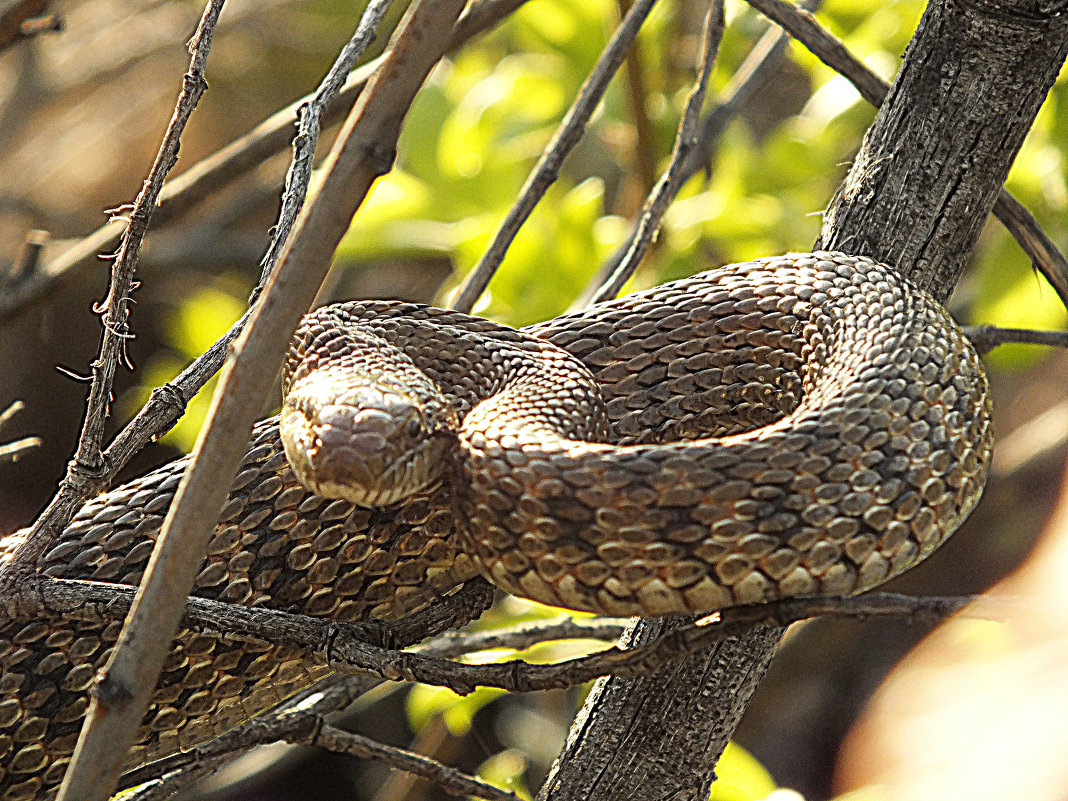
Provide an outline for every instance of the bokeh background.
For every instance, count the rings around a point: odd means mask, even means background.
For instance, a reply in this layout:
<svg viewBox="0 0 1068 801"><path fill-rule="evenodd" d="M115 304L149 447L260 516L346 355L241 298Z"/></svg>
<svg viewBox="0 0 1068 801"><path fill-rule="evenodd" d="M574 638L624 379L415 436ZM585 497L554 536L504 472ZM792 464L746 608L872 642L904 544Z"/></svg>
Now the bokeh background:
<svg viewBox="0 0 1068 801"><path fill-rule="evenodd" d="M938 629L892 621L815 621L792 628L719 770L715 798L882 798L1068 798L1068 668L1063 581L1068 525L1063 477L1068 437L1068 353L1028 347L1002 347L987 358L995 393L997 452L987 495L966 526L935 556L888 588L924 594L975 593L1000 583L1016 594L1035 594L1035 614L1006 624L957 619ZM483 250L610 34L627 0L531 0L495 30L464 47L435 70L407 118L395 170L378 183L339 250L323 300L363 296L442 302ZM86 0L49 3L64 27L0 51L0 292L29 230L48 230L45 261L106 222L105 210L133 200L149 167L177 95L201 4L182 0ZM685 185L632 286L647 286L731 261L811 247L822 212L875 114L848 84L794 42L771 79L725 128L705 169ZM477 312L517 326L544 319L566 309L627 234L629 223L668 155L691 81L707 2L661 0L583 140L515 243ZM130 417L148 396L217 338L243 310L274 218L288 154L279 153L149 235L141 262L128 353L133 367L116 380L112 431ZM45 296L0 319L0 409L20 398L27 408L0 433L0 442L37 434L43 443L18 461L0 463L0 533L28 524L50 498L76 442L87 386L70 375L85 375L98 347L99 321L91 307L106 294L108 262L101 260L68 273ZM184 137L177 175L315 87L354 26L363 4L330 0L229 0L207 70L210 86ZM579 691L518 697L483 690L463 700L437 688L392 688L368 696L349 716L352 727L395 744L408 746L523 791L537 790L582 697ZM199 792L232 799L354 798L384 801L440 797L438 791L384 768L334 756L277 747L254 755ZM1068 319L1064 306L1003 229L990 222L951 303L960 322L1063 329ZM1062 248L1068 247L1068 88L1061 81L1052 89L1007 184ZM924 3L828 0L817 17L868 65L890 80L923 10ZM742 3L732 1L712 87L721 98L768 23ZM192 447L209 395L205 391L177 427L127 468L131 477ZM493 612L496 623L552 612L508 598ZM543 659L573 654L560 646L534 655ZM406 4L398 1L387 26L394 25Z"/></svg>

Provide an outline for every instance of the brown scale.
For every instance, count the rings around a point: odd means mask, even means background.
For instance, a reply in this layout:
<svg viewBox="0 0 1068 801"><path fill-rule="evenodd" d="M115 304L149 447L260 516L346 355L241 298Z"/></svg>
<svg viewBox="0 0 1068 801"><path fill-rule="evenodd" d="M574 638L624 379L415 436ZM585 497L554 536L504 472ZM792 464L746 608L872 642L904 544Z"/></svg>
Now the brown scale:
<svg viewBox="0 0 1068 801"><path fill-rule="evenodd" d="M344 326L358 323L403 351L442 391L464 421L458 500L467 528L456 536L449 481L397 505L373 510L314 496L298 484L282 453L275 420L257 429L196 583L197 596L345 620L397 617L425 606L480 570L507 590L550 603L617 614L703 611L782 596L861 591L905 569L930 552L954 530L979 497L989 459L990 436L985 377L970 345L938 305L876 263L839 254L796 254L717 270L569 315L530 329L586 364L577 364L543 341L474 317L409 304L359 302L330 307L307 318L291 349L291 375L301 376L339 345ZM71 619L11 623L0 632L0 800L44 797L54 792L77 737L90 683L118 634L119 621L104 625ZM263 710L325 672L281 649L181 632L127 766L190 747ZM185 465L180 460L87 503L41 563L45 575L136 583ZM0 559L21 541L17 534L0 542Z"/></svg>
<svg viewBox="0 0 1068 801"><path fill-rule="evenodd" d="M522 428L488 406L480 418L467 417L461 433L467 491L459 492L465 543L484 573L505 590L549 604L619 615L708 612L727 606L816 593L845 594L867 590L915 564L945 540L972 509L983 489L992 441L986 379L974 350L940 305L883 267L863 258L825 253L800 254L735 265L601 305L596 311L556 320L537 331L589 364L601 386L623 448L591 445L572 432L523 439ZM717 438L655 444L712 429Z"/></svg>
<svg viewBox="0 0 1068 801"><path fill-rule="evenodd" d="M477 574L470 561L456 551L447 494L440 486L400 506L371 510L316 496L301 487L282 454L275 420L259 424L208 550L193 593L201 597L348 621L398 617L417 610ZM7 625L0 630L0 799L28 799L53 794L72 753L88 703L88 689L117 638L122 620L105 625L73 618ZM127 769L196 745L265 710L328 672L323 666L302 661L293 650L180 631L127 764ZM42 573L51 576L136 584L140 580L156 536L186 463L183 458L86 503L41 562ZM0 541L0 556L18 544L18 535Z"/></svg>

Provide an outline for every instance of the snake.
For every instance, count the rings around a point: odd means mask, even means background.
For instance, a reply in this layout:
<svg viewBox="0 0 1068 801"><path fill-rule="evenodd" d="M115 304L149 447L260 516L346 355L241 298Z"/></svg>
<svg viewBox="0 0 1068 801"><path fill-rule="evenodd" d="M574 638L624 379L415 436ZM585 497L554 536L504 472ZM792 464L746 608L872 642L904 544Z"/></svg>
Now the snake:
<svg viewBox="0 0 1068 801"><path fill-rule="evenodd" d="M865 257L822 252L795 253L717 268L518 330L454 311L395 301L355 301L322 307L305 317L288 352L281 415L258 424L214 532L193 592L200 597L345 621L397 618L426 607L479 573L509 593L556 606L611 615L699 614L781 598L864 592L911 567L935 550L970 514L984 487L992 446L988 383L975 349L939 302L888 267ZM108 657L122 623L71 615L6 622L0 632L0 800L53 797L72 754L96 672ZM328 672L327 666L289 648L180 629L125 767L129 768L193 747L270 707ZM86 502L38 564L42 576L137 584L185 466L180 459ZM0 540L0 559L9 559L25 538L23 531Z"/></svg>

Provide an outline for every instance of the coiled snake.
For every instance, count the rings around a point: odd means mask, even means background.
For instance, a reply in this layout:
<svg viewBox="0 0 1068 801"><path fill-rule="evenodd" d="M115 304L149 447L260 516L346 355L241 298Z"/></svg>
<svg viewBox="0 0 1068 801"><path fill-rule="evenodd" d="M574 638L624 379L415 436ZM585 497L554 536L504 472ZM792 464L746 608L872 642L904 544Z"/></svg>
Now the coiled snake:
<svg viewBox="0 0 1068 801"><path fill-rule="evenodd" d="M284 446L309 487L348 499L331 500L305 490L287 464L274 419L258 426L194 590L205 597L345 620L400 616L424 606L480 571L508 592L556 605L611 614L697 613L785 596L861 592L912 566L942 543L971 511L983 488L991 447L987 383L973 348L938 303L869 259L832 253L790 255L726 267L613 301L519 332L467 315L403 303L353 302L309 314L295 339L285 377ZM0 632L0 799L44 797L54 791L68 762L87 703L87 691L120 627L70 618L9 623ZM326 671L282 648L227 641L183 630L178 638L129 761L131 766L198 743L271 705ZM180 460L88 502L39 565L44 575L136 583L185 464ZM1 555L18 546L17 533L3 541Z"/></svg>

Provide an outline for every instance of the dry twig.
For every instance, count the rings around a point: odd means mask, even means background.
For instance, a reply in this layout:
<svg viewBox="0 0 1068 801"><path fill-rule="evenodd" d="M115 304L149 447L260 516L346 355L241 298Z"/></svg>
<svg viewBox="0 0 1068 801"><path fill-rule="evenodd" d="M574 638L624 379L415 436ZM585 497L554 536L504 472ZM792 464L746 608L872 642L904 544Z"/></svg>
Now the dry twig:
<svg viewBox="0 0 1068 801"><path fill-rule="evenodd" d="M980 596L914 597L890 593L868 593L854 597L828 596L783 599L760 604L728 608L693 625L669 631L649 643L630 649L615 647L555 664L532 664L517 660L499 663L474 665L452 661L441 656L514 644L526 647L535 644L534 635L553 640L564 636L588 638L591 630L581 624L549 625L532 634L519 630L461 635L446 638L419 651L400 651L397 624L375 623L347 624L268 609L257 609L197 598L190 599L184 611L184 624L200 632L233 638L258 640L293 647L339 671L387 680L435 684L465 695L481 685L516 692L569 688L606 675L629 677L645 675L678 658L699 652L719 640L765 625L783 626L818 615L853 618L892 617L915 622L935 622L981 600L969 613L983 619L1000 619L1021 605L1013 600L984 598ZM133 591L127 586L95 582L50 580L43 589L50 608L68 615L113 619L127 609ZM601 635L617 634L620 621L610 620Z"/></svg>
<svg viewBox="0 0 1068 801"><path fill-rule="evenodd" d="M980 355L984 355L1000 345L1007 344L1030 344L1064 348L1068 348L1068 332L1005 328L989 325L980 325L965 328L965 333L971 341Z"/></svg>
<svg viewBox="0 0 1068 801"><path fill-rule="evenodd" d="M700 123L697 141L694 147L687 149L678 168L669 164L667 170L678 169L679 178L675 192L700 169L708 169L717 145L728 124L771 77L784 59L788 38L780 28L770 25L724 90L725 98L706 113ZM631 233L623 243L602 265L569 307L569 311L578 311L587 307L612 274L616 272L633 243L638 231L638 223L631 225ZM812 0L807 7L817 8L819 0Z"/></svg>
<svg viewBox="0 0 1068 801"><path fill-rule="evenodd" d="M690 154L695 151L698 143L698 129L709 80L723 31L724 21L723 2L713 2L705 23L705 36L698 74L681 120L668 166L661 176L645 201L633 236L622 259L604 283L593 296L593 303L614 298L636 269L647 249L659 232L663 215L685 179L682 167Z"/></svg>
<svg viewBox="0 0 1068 801"><path fill-rule="evenodd" d="M92 365L92 377L83 428L73 457L56 495L35 522L23 545L0 572L0 597L11 612L20 601L31 606L35 603L31 583L24 581L34 572L39 557L50 545L76 509L88 496L107 463L101 448L115 372L124 354L126 340L132 336L127 323L136 267L141 245L166 176L176 162L182 132L206 87L204 71L214 29L224 0L209 0L190 46L191 60L175 110L143 188L129 212L129 221L118 250L113 259L108 296L96 309L102 313L102 335L99 355Z"/></svg>
<svg viewBox="0 0 1068 801"><path fill-rule="evenodd" d="M300 108L313 99L314 94L302 98L272 115L251 130L166 183L159 197L153 220L156 225L172 221L196 206L206 197L247 174L265 161L286 149L290 144ZM97 229L42 265L31 274L22 275L18 280L4 279L0 300L0 321L21 313L32 303L44 297L64 281L95 264L99 253L117 245L126 226L123 220L114 220ZM449 38L449 49L453 50L500 22L528 0L482 0L473 4L456 23ZM321 122L331 124L341 120L373 73L387 57L388 52L354 71L331 102L326 105ZM175 400L188 399L203 383L179 378L175 381L183 391ZM211 350L214 367L207 375L213 375L221 365L226 346L237 334L234 329L224 345ZM178 405L169 422L173 423L185 406Z"/></svg>

